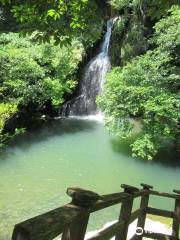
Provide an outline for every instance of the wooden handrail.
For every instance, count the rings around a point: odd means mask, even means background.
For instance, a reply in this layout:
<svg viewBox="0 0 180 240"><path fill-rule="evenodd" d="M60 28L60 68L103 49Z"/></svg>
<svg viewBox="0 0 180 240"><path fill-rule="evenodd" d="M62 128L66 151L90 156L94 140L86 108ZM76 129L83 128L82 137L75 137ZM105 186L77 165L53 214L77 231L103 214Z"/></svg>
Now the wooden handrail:
<svg viewBox="0 0 180 240"><path fill-rule="evenodd" d="M13 233L12 240L37 240L52 239L61 234L66 227L75 222L79 219L84 217L88 214L87 213L86 209L70 204L68 204L64 206L53 210L41 215L35 217L20 223L16 225L15 226Z"/></svg>
<svg viewBox="0 0 180 240"><path fill-rule="evenodd" d="M117 193L106 195L102 195L98 201L91 207L91 212L99 211L100 210L117 204L121 203L123 199L128 199L132 197L128 195L130 194L128 194L123 192L119 193Z"/></svg>
<svg viewBox="0 0 180 240"><path fill-rule="evenodd" d="M102 195L98 201L91 207L91 213L97 211L101 210L106 208L120 203L125 199L127 200L132 199L143 196L143 195L147 194L147 190L138 190L140 191L136 192L132 195L129 194L124 192L111 194L106 195Z"/></svg>
<svg viewBox="0 0 180 240"><path fill-rule="evenodd" d="M62 233L62 240L83 240L85 236L90 214L92 213L111 206L122 203L119 220L110 226L96 234L87 240L104 240L109 239L114 236L116 240L122 239L120 240L126 239L129 224L136 219L138 219L137 227L144 229L146 214L156 215L171 218L173 219L173 233L170 239L179 239L180 211L180 195L178 190L173 191L177 194L162 193L152 190L152 186L145 184L140 184L144 189L139 189L135 187L124 184L120 186L125 190L123 192L105 195L100 195L91 191L78 188L68 188L67 193L72 199L71 203L20 223L15 225L12 237L12 240L49 240L53 239ZM171 198L175 199L175 207L174 211L170 211L153 208L148 206L149 196L152 195ZM140 208L133 212L132 211L133 202L136 197L141 197L141 201ZM150 237L160 237L157 239L162 239L163 234L156 234L152 233ZM139 236L135 236L131 239L142 239L142 236L150 236L146 231L145 235Z"/></svg>
<svg viewBox="0 0 180 240"><path fill-rule="evenodd" d="M174 218L174 214L175 216L174 212L160 209L149 207L146 208L146 213L148 214L160 216L170 218Z"/></svg>
<svg viewBox="0 0 180 240"><path fill-rule="evenodd" d="M105 229L104 229L96 234L92 237L91 237L86 240L102 240L100 239L104 240L112 238L113 236L119 232L124 225L125 223L126 222L121 220L117 222L116 222ZM130 219L128 223L130 224L132 222L136 219L138 218L139 214L143 211L145 210L143 209L138 209L132 213Z"/></svg>
<svg viewBox="0 0 180 240"><path fill-rule="evenodd" d="M131 216L129 221L129 225L131 223L137 219L141 213L144 213L142 212L146 210L144 208L140 208L136 210L131 214Z"/></svg>
<svg viewBox="0 0 180 240"><path fill-rule="evenodd" d="M150 194L153 195L164 197L176 199L180 199L180 195L176 194L173 194L161 192L150 190Z"/></svg>
<svg viewBox="0 0 180 240"><path fill-rule="evenodd" d="M180 199L176 199L175 201L174 214L172 229L173 233L172 232L173 237L177 238L179 237L180 225Z"/></svg>

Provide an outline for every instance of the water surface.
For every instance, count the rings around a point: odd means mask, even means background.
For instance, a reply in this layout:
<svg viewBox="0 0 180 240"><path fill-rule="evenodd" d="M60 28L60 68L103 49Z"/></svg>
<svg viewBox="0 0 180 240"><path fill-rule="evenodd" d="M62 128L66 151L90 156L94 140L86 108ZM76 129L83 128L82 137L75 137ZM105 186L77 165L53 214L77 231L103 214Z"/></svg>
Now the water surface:
<svg viewBox="0 0 180 240"><path fill-rule="evenodd" d="M58 120L45 126L40 129L24 135L18 138L15 143L4 152L0 157L0 240L9 240L14 224L27 218L31 217L67 203L70 199L65 195L67 187L76 186L92 190L102 194L122 191L120 185L124 183L137 186L142 182L154 185L158 190L171 192L175 188L180 188L180 167L175 163L163 163L162 159L156 162L148 162L132 159L126 143L120 144L118 140L110 136L104 128L102 123L94 121L70 119L72 120ZM119 206L110 211L104 211L97 217L95 214L90 221L90 229L100 227L106 221L114 220L118 216L119 210ZM171 209L173 202L153 198L151 204L157 207Z"/></svg>

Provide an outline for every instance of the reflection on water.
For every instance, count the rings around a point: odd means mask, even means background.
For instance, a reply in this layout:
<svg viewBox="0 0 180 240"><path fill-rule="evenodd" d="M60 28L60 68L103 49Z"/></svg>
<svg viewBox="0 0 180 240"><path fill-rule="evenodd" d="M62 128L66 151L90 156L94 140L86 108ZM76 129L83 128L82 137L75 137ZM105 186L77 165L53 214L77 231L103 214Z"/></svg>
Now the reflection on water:
<svg viewBox="0 0 180 240"><path fill-rule="evenodd" d="M108 135L102 124L94 121L89 121L70 119L72 120L59 120L50 123L42 128L20 137L0 156L0 239L9 240L14 224L25 219L67 203L69 199L65 194L67 187L73 186L77 186L92 190L102 194L121 191L120 184L124 183L138 186L142 182L156 186L156 190L167 191L171 191L175 188L180 188L180 169L177 164L170 164L162 165L160 156L158 162L147 162L133 159L130 155L130 151L127 142L120 142ZM90 228L96 228L101 225L106 221L114 220L119 215L119 206L108 211L103 211L99 216L93 215L91 219ZM172 202L164 201L161 202L155 198L151 200L151 205L162 208L164 207L170 209L172 206Z"/></svg>
<svg viewBox="0 0 180 240"><path fill-rule="evenodd" d="M60 119L49 123L41 129L37 130L37 129L28 133L26 133L22 136L17 137L15 142L12 145L16 146L18 143L18 147L20 147L24 148L29 147L30 144L35 144L41 141L44 141L51 138L51 137L62 136L62 138L64 134L73 134L78 133L82 131L86 131L93 130L95 127L92 123L91 121L82 121L75 119L70 120L63 118L65 119Z"/></svg>
<svg viewBox="0 0 180 240"><path fill-rule="evenodd" d="M151 164L155 163L156 164L158 163L168 167L180 167L180 161L178 161L178 156L174 150L173 145L169 143L169 144L167 143L166 145L159 150L159 152L155 158L151 161L146 161L142 159L137 159L137 160L147 164L151 163ZM122 153L127 156L131 155L132 154L130 145L132 144L135 138L130 138L125 141L122 139L118 138L114 138L110 140L112 144L112 148L115 152Z"/></svg>

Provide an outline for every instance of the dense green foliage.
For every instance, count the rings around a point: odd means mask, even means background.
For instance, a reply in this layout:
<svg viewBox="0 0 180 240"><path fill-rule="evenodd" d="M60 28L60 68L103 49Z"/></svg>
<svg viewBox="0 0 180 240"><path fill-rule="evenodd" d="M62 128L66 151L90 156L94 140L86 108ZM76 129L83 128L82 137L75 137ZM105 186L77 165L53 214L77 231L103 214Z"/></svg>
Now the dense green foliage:
<svg viewBox="0 0 180 240"><path fill-rule="evenodd" d="M159 19L165 15L168 14L168 10L174 5L179 4L179 0L110 0L110 3L113 7L114 8L119 10L131 7L132 8L136 9L140 8L141 11L145 11L147 16L149 16L153 19Z"/></svg>
<svg viewBox="0 0 180 240"><path fill-rule="evenodd" d="M135 57L144 53L151 47L148 40L152 35L154 31L153 27L156 22L164 16L168 15L169 10L173 4L180 4L179 0L154 0L156 1L150 0L111 0L110 2L113 8L120 13L121 18L117 21L114 27L112 39L112 46L111 50L112 62L113 65L121 65L121 66L125 65Z"/></svg>
<svg viewBox="0 0 180 240"><path fill-rule="evenodd" d="M4 142L8 139L9 136L8 133L3 133L4 126L6 122L17 110L17 106L15 104L1 103L0 104L0 148L2 147Z"/></svg>
<svg viewBox="0 0 180 240"><path fill-rule="evenodd" d="M84 52L87 49L100 39L102 32L103 20L110 16L109 5L112 9L111 14L120 16L113 29L111 50L112 70L108 75L103 94L98 101L106 117L106 124L111 131L125 138L132 135L133 123L132 119L138 120L142 126L141 132L132 145L133 156L151 159L156 155L162 145L169 140L173 142L177 150L179 146L179 90L180 86L179 82L180 64L179 60L180 46L180 13L179 0L115 0L103 1L97 0L47 1L31 1L1 0L3 7L0 12L0 22L6 20L9 10L18 24L18 28L21 33L29 33L29 37L21 37L17 34L3 34L0 38L0 69L1 79L0 98L3 103L17 106L17 111L33 108L34 113L37 112L41 115L47 107L54 108L62 104L66 96L72 92L77 82L76 70ZM2 125L14 113L10 111L10 115L2 120ZM107 10L101 9L102 5ZM34 40L40 42L35 44Z"/></svg>
<svg viewBox="0 0 180 240"><path fill-rule="evenodd" d="M49 104L53 107L59 106L64 100L64 95L72 92L77 82L76 75L75 75L78 65L82 58L83 52L83 47L78 41L74 41L70 47L63 47L55 46L51 43L41 44L37 44L32 41L31 38L21 38L17 33L10 33L0 35L0 73L1 77L0 82L1 83L0 92L1 108L2 113L0 119L1 124L0 128L2 132L5 121L14 113L19 110L24 109L28 111L33 108L33 113L38 112L42 114L47 104ZM12 106L18 106L16 108Z"/></svg>
<svg viewBox="0 0 180 240"><path fill-rule="evenodd" d="M2 85L0 93L1 99L6 102L12 101L22 105L35 104L40 109L46 101L51 101L53 105L60 105L63 101L63 96L65 92L71 92L75 85L76 81L74 74L82 57L83 50L82 45L75 41L70 48L55 46L52 44L35 44L28 38L21 38L16 34L2 34L0 38L0 65L1 81Z"/></svg>
<svg viewBox="0 0 180 240"><path fill-rule="evenodd" d="M0 15L0 32L2 32L0 39L0 100L2 103L1 108L3 113L0 118L1 123L1 143L7 139L7 133L9 129L6 125L9 121L15 130L16 125L26 127L25 120L32 121L28 118L36 119L45 114L49 115L54 114L56 110L72 92L77 83L77 69L86 49L97 41L101 36L103 22L101 9L97 6L99 1L76 0L70 1L29 1L1 0ZM12 33L8 31L14 31L19 31L19 33ZM12 112L10 106L16 106ZM14 118L15 122L10 119ZM2 33L7 31L7 34ZM11 125L10 130L12 135Z"/></svg>
<svg viewBox="0 0 180 240"><path fill-rule="evenodd" d="M26 1L6 0L0 0L5 5L11 5L11 10L17 22L21 23L21 32L33 34L36 30L36 39L45 42L50 41L53 36L56 44L69 44L73 39L78 37L83 43L87 45L91 45L98 40L101 34L102 22L102 11L98 6L95 0L87 1L89 0L75 0L67 1L61 0L57 1L53 0L39 1L30 0Z"/></svg>
<svg viewBox="0 0 180 240"><path fill-rule="evenodd" d="M178 149L180 138L179 140L180 98L179 90L180 84L180 62L178 57L180 52L180 7L172 7L170 15L159 21L155 26L155 32L151 41L152 46L153 44L153 50L149 50L145 54L135 58L123 67L116 67L109 73L103 95L99 100L99 104L105 113L107 120L106 122L109 129L123 137L127 137L132 134L132 130L133 126L129 118L135 118L141 120L143 125L141 134L132 145L133 156L139 156L143 158L152 159L165 140L172 139Z"/></svg>

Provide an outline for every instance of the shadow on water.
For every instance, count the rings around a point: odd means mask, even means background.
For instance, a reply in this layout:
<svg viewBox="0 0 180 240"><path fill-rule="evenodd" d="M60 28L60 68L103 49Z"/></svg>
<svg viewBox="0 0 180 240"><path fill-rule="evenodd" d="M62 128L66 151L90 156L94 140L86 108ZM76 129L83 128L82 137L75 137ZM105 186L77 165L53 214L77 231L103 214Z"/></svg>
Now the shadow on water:
<svg viewBox="0 0 180 240"><path fill-rule="evenodd" d="M124 140L126 139L122 139L120 138L117 137L113 138L110 140L113 151L119 153L124 154L126 156L130 156L131 154L131 150L130 145L132 142L132 140L128 139Z"/></svg>
<svg viewBox="0 0 180 240"><path fill-rule="evenodd" d="M165 166L180 167L180 162L178 154L177 155L172 145L168 145L170 146L165 146L161 148L159 152L155 158L154 161L155 162L159 163Z"/></svg>
<svg viewBox="0 0 180 240"><path fill-rule="evenodd" d="M143 159L137 158L136 161L138 161L149 164L160 164L166 167L180 167L180 161L178 161L179 157L178 156L175 152L173 147L171 143L167 144L160 149L158 154L156 156L152 161L147 161ZM132 144L135 139L136 138L123 139L116 137L118 138L115 138L111 139L111 144L113 151L123 154L126 156L130 156L132 153L130 145Z"/></svg>
<svg viewBox="0 0 180 240"><path fill-rule="evenodd" d="M86 121L77 119L58 119L47 123L38 129L28 131L22 135L15 137L13 141L10 143L8 147L3 150L0 154L0 160L2 160L6 158L8 153L9 153L9 149L17 146L22 149L24 150L28 148L32 145L40 142L45 141L52 137L61 136L65 134L75 134L79 132L88 131L92 131L95 127L97 125L92 123L95 121L90 120Z"/></svg>

